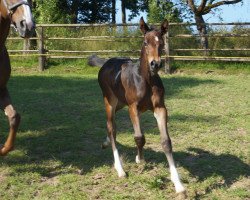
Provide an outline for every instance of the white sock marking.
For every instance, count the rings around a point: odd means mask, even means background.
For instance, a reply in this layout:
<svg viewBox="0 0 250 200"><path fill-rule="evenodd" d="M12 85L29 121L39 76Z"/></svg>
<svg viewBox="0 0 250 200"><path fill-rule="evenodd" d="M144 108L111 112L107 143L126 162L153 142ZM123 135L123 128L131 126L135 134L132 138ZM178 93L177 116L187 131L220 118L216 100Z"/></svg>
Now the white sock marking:
<svg viewBox="0 0 250 200"><path fill-rule="evenodd" d="M109 146L110 142L110 140L108 136L106 139L107 140L103 142L103 144L105 147Z"/></svg>
<svg viewBox="0 0 250 200"><path fill-rule="evenodd" d="M179 193L185 191L185 189L181 182L176 168L174 167L176 166L170 166L171 180L173 183L174 183L176 192Z"/></svg>
<svg viewBox="0 0 250 200"><path fill-rule="evenodd" d="M185 189L180 180L179 175L175 166L174 161L172 154L167 154L167 159L169 164L171 180L174 184L176 192L177 193L184 192L185 190ZM158 124L160 131L164 132L166 131L165 126L162 125L165 123L164 116L160 115L156 113L154 113L154 115L158 123Z"/></svg>
<svg viewBox="0 0 250 200"><path fill-rule="evenodd" d="M117 169L118 175L119 177L123 177L126 176L126 175L122 167L122 165L119 155L117 148L115 151L114 149L113 155L114 153L114 158L115 162L114 164L116 171Z"/></svg>
<svg viewBox="0 0 250 200"><path fill-rule="evenodd" d="M139 164L141 162L138 155L136 155L136 163Z"/></svg>

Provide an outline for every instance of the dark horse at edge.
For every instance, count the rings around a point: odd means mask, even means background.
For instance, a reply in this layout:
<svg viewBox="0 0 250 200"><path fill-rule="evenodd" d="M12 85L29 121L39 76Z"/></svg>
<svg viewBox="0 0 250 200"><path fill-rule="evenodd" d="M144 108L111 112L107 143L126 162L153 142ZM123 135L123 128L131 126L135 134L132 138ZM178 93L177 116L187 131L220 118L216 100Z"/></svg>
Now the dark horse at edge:
<svg viewBox="0 0 250 200"><path fill-rule="evenodd" d="M0 145L0 156L6 155L10 151L14 148L14 142L16 137L16 133L20 122L20 115L16 111L12 105L10 96L7 87L7 83L10 77L11 69L9 56L6 48L5 43L7 37L10 29L10 24L13 23L15 27L18 31L20 36L24 38L31 36L34 30L35 25L32 16L29 4L28 4L27 0L0 0L0 108L4 111L6 116L8 117L9 123L10 128L8 137L4 145Z"/></svg>
<svg viewBox="0 0 250 200"><path fill-rule="evenodd" d="M111 143L114 159L114 165L119 177L123 177L126 176L122 166L118 151L115 144L116 140L115 113L122 108L127 105L134 130L134 137L138 152L136 159L136 163L140 163L143 158L143 147L145 144L145 137L141 129L139 115L149 109L154 113L160 132L162 148L167 158L169 164L171 179L174 184L177 193L185 194L185 189L180 180L175 164L172 153L172 146L170 137L168 133L167 124L167 110L164 101L164 87L158 72L162 65L160 56L164 45L163 36L168 32L168 22L166 19L161 25L161 30L150 29L141 17L140 22L140 28L144 36L139 65L132 64L132 60L124 58L111 58L103 65L99 72L98 78L99 84L102 90L105 106L107 118L107 126L108 136L106 140L103 144L103 147L107 147Z"/></svg>

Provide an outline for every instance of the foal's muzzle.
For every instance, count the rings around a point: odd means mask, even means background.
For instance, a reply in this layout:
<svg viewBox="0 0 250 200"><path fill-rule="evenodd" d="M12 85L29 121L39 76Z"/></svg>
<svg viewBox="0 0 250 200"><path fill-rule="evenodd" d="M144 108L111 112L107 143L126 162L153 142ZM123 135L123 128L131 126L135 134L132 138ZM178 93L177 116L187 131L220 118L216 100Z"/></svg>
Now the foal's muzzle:
<svg viewBox="0 0 250 200"><path fill-rule="evenodd" d="M150 71L153 73L157 73L160 69L161 67L162 69L162 64L161 60L157 61L153 60L152 62L151 60L150 67Z"/></svg>
<svg viewBox="0 0 250 200"><path fill-rule="evenodd" d="M31 37L33 34L35 30L35 25L33 21L28 22L27 20L22 20L18 21L18 22L14 24L21 37L26 38Z"/></svg>

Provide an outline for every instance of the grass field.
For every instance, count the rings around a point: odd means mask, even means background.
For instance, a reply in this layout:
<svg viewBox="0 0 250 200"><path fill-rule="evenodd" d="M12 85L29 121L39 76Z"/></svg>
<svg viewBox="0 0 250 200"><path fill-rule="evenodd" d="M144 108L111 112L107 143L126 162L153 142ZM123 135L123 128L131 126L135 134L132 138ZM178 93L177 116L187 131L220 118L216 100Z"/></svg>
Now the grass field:
<svg viewBox="0 0 250 200"><path fill-rule="evenodd" d="M90 199L148 199L156 200L176 198L173 185L170 180L166 159L161 150L159 134L155 120L150 112L143 114L141 120L142 127L146 135L145 156L146 163L139 165L135 163L136 151L133 136L133 130L126 108L118 113L116 119L118 132L117 145L123 160L125 170L128 174L127 178L119 179L113 166L113 159L111 147L103 151L100 146L106 136L106 123L102 96L97 81L98 68L90 68L79 61L73 64L69 62L64 63L52 62L47 70L40 73L36 71L35 67L24 67L19 63L14 63L12 76L9 82L9 89L15 106L21 115L22 119L16 142L16 148L8 156L0 158L0 199ZM166 91L166 102L169 112L169 128L174 150L174 156L183 182L187 189L189 199L211 199L225 200L250 199L250 138L249 134L250 126L250 71L234 68L232 74L225 66L221 69L216 68L190 69L182 69L176 74L169 76L161 75ZM8 130L8 123L3 113L0 113L0 139L1 143L5 140Z"/></svg>

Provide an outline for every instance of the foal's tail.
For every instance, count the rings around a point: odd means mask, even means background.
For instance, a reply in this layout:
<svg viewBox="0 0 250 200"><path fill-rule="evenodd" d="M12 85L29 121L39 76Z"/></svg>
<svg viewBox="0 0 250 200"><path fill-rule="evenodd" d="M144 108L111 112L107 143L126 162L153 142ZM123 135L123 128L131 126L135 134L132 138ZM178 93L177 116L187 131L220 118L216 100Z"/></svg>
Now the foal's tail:
<svg viewBox="0 0 250 200"><path fill-rule="evenodd" d="M91 66L95 66L102 67L103 65L107 60L108 59L101 58L99 57L95 54L92 55L87 58L88 60L88 65Z"/></svg>

